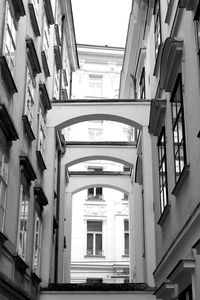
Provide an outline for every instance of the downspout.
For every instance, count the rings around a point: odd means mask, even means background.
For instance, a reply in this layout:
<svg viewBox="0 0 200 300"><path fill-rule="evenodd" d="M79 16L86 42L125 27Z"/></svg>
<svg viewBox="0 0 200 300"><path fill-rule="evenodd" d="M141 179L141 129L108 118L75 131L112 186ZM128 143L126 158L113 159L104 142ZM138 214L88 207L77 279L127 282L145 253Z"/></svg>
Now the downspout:
<svg viewBox="0 0 200 300"><path fill-rule="evenodd" d="M60 179L61 159L62 151L60 150L58 150L57 172L57 192L56 211L56 219L58 225L59 223L59 218L60 200ZM58 277L58 252L59 226L56 232L55 247L55 260L54 279L55 283L57 283ZM63 50L64 24L65 16L62 17L61 34L61 53L62 63L63 61ZM59 93L59 98L61 101L62 95L62 69L60 70Z"/></svg>

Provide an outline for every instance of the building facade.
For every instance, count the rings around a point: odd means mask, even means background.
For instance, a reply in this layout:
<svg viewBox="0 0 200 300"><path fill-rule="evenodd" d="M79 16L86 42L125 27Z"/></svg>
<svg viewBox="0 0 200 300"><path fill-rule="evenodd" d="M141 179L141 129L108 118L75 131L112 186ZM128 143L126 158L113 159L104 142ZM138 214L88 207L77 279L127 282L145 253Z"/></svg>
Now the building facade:
<svg viewBox="0 0 200 300"><path fill-rule="evenodd" d="M46 230L46 223L47 215L44 211L44 207L48 207L50 222L52 229L48 237L51 249L49 256L49 261L45 263L48 271L48 280L55 281L56 231L56 199L53 193L47 196L46 171L49 165L46 159L47 139L47 117L52 101L62 97L63 88L70 95L70 84L66 83L65 78L70 83L72 72L78 68L78 62L73 24L71 5L70 1L43 1L39 0L23 1L2 0L0 4L0 171L0 283L0 299L37 299L39 292L39 285L43 276L40 270L44 270L43 261ZM61 134L57 133L57 145L52 151L57 162L59 154L62 150L62 143ZM57 168L55 164L54 185L56 195Z"/></svg>
<svg viewBox="0 0 200 300"><path fill-rule="evenodd" d="M155 295L159 299L198 299L200 293L199 286L199 239L200 235L199 218L199 137L200 86L199 59L199 17L200 5L199 1L133 1L132 12L130 18L125 57L120 86L120 96L138 99L152 98L148 130L151 135L153 170L153 186L156 250L156 267L153 273L156 287ZM136 172L136 177L142 178L142 171L138 168ZM141 189L145 190L142 180L140 180Z"/></svg>

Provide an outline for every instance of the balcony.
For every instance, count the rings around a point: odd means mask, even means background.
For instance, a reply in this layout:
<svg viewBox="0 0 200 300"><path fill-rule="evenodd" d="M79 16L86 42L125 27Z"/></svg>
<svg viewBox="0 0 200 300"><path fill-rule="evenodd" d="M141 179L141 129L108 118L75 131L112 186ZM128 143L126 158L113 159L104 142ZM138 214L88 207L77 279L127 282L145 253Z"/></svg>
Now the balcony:
<svg viewBox="0 0 200 300"><path fill-rule="evenodd" d="M40 36L40 32L37 19L35 12L34 7L32 3L30 3L28 4L30 16L31 22L35 36L37 37Z"/></svg>
<svg viewBox="0 0 200 300"><path fill-rule="evenodd" d="M55 24L54 23L54 18L52 9L51 0L44 0L44 6L47 19L49 25Z"/></svg>
<svg viewBox="0 0 200 300"><path fill-rule="evenodd" d="M54 55L56 64L57 70L61 70L62 68L62 60L61 56L60 47L58 46L54 46Z"/></svg>
<svg viewBox="0 0 200 300"><path fill-rule="evenodd" d="M23 115L22 118L22 122L23 120L24 127L29 139L30 139L31 143L34 139L35 141L35 136L33 131L32 128L32 127L29 120L27 115Z"/></svg>
<svg viewBox="0 0 200 300"><path fill-rule="evenodd" d="M25 12L24 3L23 5L23 0L11 0L13 6L15 11L16 18L18 19L22 16L25 16L26 13Z"/></svg>
<svg viewBox="0 0 200 300"><path fill-rule="evenodd" d="M43 69L46 77L50 77L50 72L47 59L46 56L45 51L42 51L41 54Z"/></svg>
<svg viewBox="0 0 200 300"><path fill-rule="evenodd" d="M6 139L9 141L14 141L18 139L19 138L13 122L4 104L0 104L0 126L2 130L5 135Z"/></svg>
<svg viewBox="0 0 200 300"><path fill-rule="evenodd" d="M33 40L34 39L29 38L27 39L26 40L27 53L31 66L32 70L34 74L34 75L39 74L41 73L41 69L39 61L35 47Z"/></svg>
<svg viewBox="0 0 200 300"><path fill-rule="evenodd" d="M45 110L50 110L52 108L51 105L51 104L48 93L46 86L44 83L40 83L42 84L39 84L40 96L42 103L43 106Z"/></svg>

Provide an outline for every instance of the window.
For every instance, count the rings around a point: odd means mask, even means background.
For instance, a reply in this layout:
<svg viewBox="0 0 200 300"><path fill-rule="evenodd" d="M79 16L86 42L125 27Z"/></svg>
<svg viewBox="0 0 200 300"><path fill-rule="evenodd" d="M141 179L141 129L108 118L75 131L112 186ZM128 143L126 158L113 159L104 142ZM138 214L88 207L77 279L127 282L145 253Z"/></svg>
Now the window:
<svg viewBox="0 0 200 300"><path fill-rule="evenodd" d="M38 22L39 12L39 0L32 0L32 2L34 9L37 20Z"/></svg>
<svg viewBox="0 0 200 300"><path fill-rule="evenodd" d="M26 183L22 182L20 188L20 205L19 216L18 235L18 245L17 250L20 257L24 260L26 259L27 240L28 234L28 220L29 200L29 187Z"/></svg>
<svg viewBox="0 0 200 300"><path fill-rule="evenodd" d="M34 241L33 258L33 270L37 276L40 272L40 264L41 246L41 228L42 230L41 220L39 215L36 210L35 215L35 220L34 237Z"/></svg>
<svg viewBox="0 0 200 300"><path fill-rule="evenodd" d="M16 33L17 33L13 17L12 17L10 8L8 3L7 1L6 12L6 16L5 31L4 54L6 58L6 60L12 74L12 75L14 74L15 62L16 41Z"/></svg>
<svg viewBox="0 0 200 300"><path fill-rule="evenodd" d="M8 157L6 151L0 143L0 231L3 231L4 223L5 212L6 200L7 189L8 179Z"/></svg>
<svg viewBox="0 0 200 300"><path fill-rule="evenodd" d="M140 99L144 99L146 98L145 85L145 68L143 68L140 81Z"/></svg>
<svg viewBox="0 0 200 300"><path fill-rule="evenodd" d="M40 106L39 113L39 125L38 142L38 149L36 150L40 151L41 154L44 159L45 150L45 146L46 130L46 116L42 110Z"/></svg>
<svg viewBox="0 0 200 300"><path fill-rule="evenodd" d="M34 101L35 87L36 85L35 80L33 76L29 67L28 65L27 67L27 71L26 88L25 110L25 114L27 115L29 122L32 128L33 123L34 113Z"/></svg>
<svg viewBox="0 0 200 300"><path fill-rule="evenodd" d="M102 192L102 187L98 187L94 188L89 188L88 191L88 199L95 199L102 200L102 195L103 197Z"/></svg>
<svg viewBox="0 0 200 300"><path fill-rule="evenodd" d="M159 181L160 199L160 203L161 213L163 212L168 203L167 178L167 174L166 155L166 142L165 131L165 127L163 127L161 131L160 137L159 137L157 146L158 150L158 156L159 174Z"/></svg>
<svg viewBox="0 0 200 300"><path fill-rule="evenodd" d="M178 300L191 300L193 299L192 294L192 286L190 285L179 295Z"/></svg>
<svg viewBox="0 0 200 300"><path fill-rule="evenodd" d="M103 79L102 81L103 77L104 76L98 75L89 75L89 96L100 97L102 97L102 93Z"/></svg>
<svg viewBox="0 0 200 300"><path fill-rule="evenodd" d="M187 161L186 152L185 132L184 125L184 116L183 103L182 82L181 74L179 72L171 98L172 118L173 141L174 154L175 172L175 182L177 182L185 165Z"/></svg>
<svg viewBox="0 0 200 300"><path fill-rule="evenodd" d="M103 129L101 128L88 128L88 132L89 140L92 141L102 141Z"/></svg>
<svg viewBox="0 0 200 300"><path fill-rule="evenodd" d="M124 220L124 253L125 255L129 255L129 220Z"/></svg>
<svg viewBox="0 0 200 300"><path fill-rule="evenodd" d="M60 73L61 72L57 71L56 64L54 67L54 81L53 94L53 98L54 96L55 100L59 100L59 87L60 77Z"/></svg>
<svg viewBox="0 0 200 300"><path fill-rule="evenodd" d="M155 56L157 57L160 45L161 45L161 26L160 9L160 5L159 0L156 0L154 8L154 29L155 45Z"/></svg>
<svg viewBox="0 0 200 300"><path fill-rule="evenodd" d="M87 221L87 255L97 255L101 256L102 254L102 221Z"/></svg>

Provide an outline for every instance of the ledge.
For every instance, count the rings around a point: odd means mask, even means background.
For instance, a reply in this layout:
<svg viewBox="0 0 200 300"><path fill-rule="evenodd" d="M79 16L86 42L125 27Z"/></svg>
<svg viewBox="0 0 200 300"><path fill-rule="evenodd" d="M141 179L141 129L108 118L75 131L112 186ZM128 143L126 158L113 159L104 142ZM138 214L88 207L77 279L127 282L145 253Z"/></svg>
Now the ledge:
<svg viewBox="0 0 200 300"><path fill-rule="evenodd" d="M172 299L174 292L177 288L176 285L169 282L163 282L159 288L154 292L154 296L155 294L157 298L166 299Z"/></svg>
<svg viewBox="0 0 200 300"><path fill-rule="evenodd" d="M187 163L184 167L178 180L176 183L176 184L172 192L173 195L177 196L185 179L189 173L190 167L189 163L188 165Z"/></svg>
<svg viewBox="0 0 200 300"><path fill-rule="evenodd" d="M74 176L81 175L92 176L90 175L95 176L95 175L97 176L101 175L106 176L104 175L111 176L129 176L130 178L130 174L127 174L127 172L110 171L109 171L71 171L70 173L69 171L69 176Z"/></svg>
<svg viewBox="0 0 200 300"><path fill-rule="evenodd" d="M47 19L47 20L49 24L50 25L54 24L54 18L52 9L51 0L44 0L44 6Z"/></svg>
<svg viewBox="0 0 200 300"><path fill-rule="evenodd" d="M84 146L101 146L121 146L125 147L129 146L133 146L135 147L137 143L135 142L112 141L87 141L89 142L81 141L68 141L70 142L66 142L66 146Z"/></svg>
<svg viewBox="0 0 200 300"><path fill-rule="evenodd" d="M17 269L23 273L25 272L28 267L28 266L25 262L19 255L16 255L12 258L14 258L16 269Z"/></svg>
<svg viewBox="0 0 200 300"><path fill-rule="evenodd" d="M24 16L26 15L24 6L23 1L24 0L11 0L13 6L15 11L16 17L19 18L20 16Z"/></svg>
<svg viewBox="0 0 200 300"><path fill-rule="evenodd" d="M168 203L165 207L161 215L160 216L160 217L157 223L158 224L161 226L163 225L166 218L169 213L171 205Z"/></svg>
<svg viewBox="0 0 200 300"><path fill-rule="evenodd" d="M119 291L117 292L124 291L146 291L153 292L155 288L150 287L145 283L135 283L109 284L103 283L87 284L83 283L77 284L61 284L57 283L59 284L49 284L48 288L41 288L41 291L106 291L104 292L111 291Z"/></svg>
<svg viewBox="0 0 200 300"><path fill-rule="evenodd" d="M35 36L37 37L40 36L40 32L37 19L35 12L34 7L32 3L30 3L28 4L30 16L31 20L31 22Z"/></svg>
<svg viewBox="0 0 200 300"><path fill-rule="evenodd" d="M19 137L16 130L13 122L4 104L0 104L0 126L8 141L14 141L18 139L19 139Z"/></svg>
<svg viewBox="0 0 200 300"><path fill-rule="evenodd" d="M62 60L61 56L60 47L58 46L54 46L54 55L56 64L57 70L61 70L62 68Z"/></svg>
<svg viewBox="0 0 200 300"><path fill-rule="evenodd" d="M49 97L47 89L45 84L40 83L39 85L40 95L41 100L44 108L45 110L49 110L53 107L51 107L51 103Z"/></svg>
<svg viewBox="0 0 200 300"><path fill-rule="evenodd" d="M9 93L12 94L17 93L18 91L13 77L9 67L6 60L5 56L0 56L0 60L1 72L2 76L7 88Z"/></svg>
<svg viewBox="0 0 200 300"><path fill-rule="evenodd" d="M100 258L104 259L106 257L103 255L94 255L90 254L92 255L87 254L83 256L86 258Z"/></svg>
<svg viewBox="0 0 200 300"><path fill-rule="evenodd" d="M47 170L47 168L42 155L40 150L38 150L37 149L36 154L38 160L39 166L43 172L46 168Z"/></svg>
<svg viewBox="0 0 200 300"><path fill-rule="evenodd" d="M33 181L38 178L37 177L35 172L32 166L28 157L26 156L20 156L20 164L23 168L23 170L22 170L24 173L27 179L27 180L32 181Z"/></svg>
<svg viewBox="0 0 200 300"><path fill-rule="evenodd" d="M50 73L48 64L46 56L45 51L41 51L42 64L43 66L44 72L46 77L50 77Z"/></svg>
<svg viewBox="0 0 200 300"><path fill-rule="evenodd" d="M35 74L39 74L41 73L41 69L39 61L35 47L34 42L32 38L30 38L26 39L27 54L33 71Z"/></svg>
<svg viewBox="0 0 200 300"><path fill-rule="evenodd" d="M36 187L34 187L34 194L37 198L40 205L42 206L46 206L48 204L48 200L42 188L43 187L38 186Z"/></svg>
<svg viewBox="0 0 200 300"><path fill-rule="evenodd" d="M24 126L25 129L29 139L30 139L31 143L34 139L35 141L35 136L34 134L31 126L27 115L23 115L22 118Z"/></svg>

